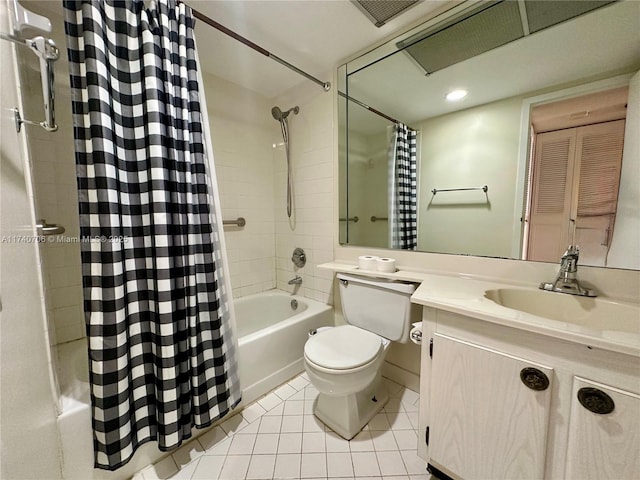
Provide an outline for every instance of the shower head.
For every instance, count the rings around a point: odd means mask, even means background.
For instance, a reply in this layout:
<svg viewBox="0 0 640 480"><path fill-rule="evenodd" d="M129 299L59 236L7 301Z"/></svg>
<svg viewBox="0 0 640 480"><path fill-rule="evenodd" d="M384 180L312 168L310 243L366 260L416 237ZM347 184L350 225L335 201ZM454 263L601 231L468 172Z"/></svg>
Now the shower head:
<svg viewBox="0 0 640 480"><path fill-rule="evenodd" d="M295 115L299 113L299 108L300 107L296 106L284 112L277 106L274 106L271 110L272 115L274 119L278 121L282 121L287 118L287 117L292 111Z"/></svg>

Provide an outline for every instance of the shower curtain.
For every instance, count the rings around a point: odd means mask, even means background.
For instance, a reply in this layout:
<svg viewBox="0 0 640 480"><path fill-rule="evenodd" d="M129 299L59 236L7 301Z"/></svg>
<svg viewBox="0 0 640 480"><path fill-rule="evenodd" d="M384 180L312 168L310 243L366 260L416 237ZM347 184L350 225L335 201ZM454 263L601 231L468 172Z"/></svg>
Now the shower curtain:
<svg viewBox="0 0 640 480"><path fill-rule="evenodd" d="M231 328L231 318L219 246L220 220L216 218L208 172L208 153L202 124L206 110L200 103L197 62L193 33L194 20L188 7L173 0L77 1L65 0L65 29L68 41L78 184L85 315L88 340L96 468L113 470L128 462L140 444L156 439L160 450L174 449L191 436L192 427L205 427L228 413L240 400L236 345Z"/></svg>
<svg viewBox="0 0 640 480"><path fill-rule="evenodd" d="M397 123L394 128L389 158L389 198L388 207L389 229L389 247L410 250L417 250L417 151L416 142L417 132L403 124Z"/></svg>

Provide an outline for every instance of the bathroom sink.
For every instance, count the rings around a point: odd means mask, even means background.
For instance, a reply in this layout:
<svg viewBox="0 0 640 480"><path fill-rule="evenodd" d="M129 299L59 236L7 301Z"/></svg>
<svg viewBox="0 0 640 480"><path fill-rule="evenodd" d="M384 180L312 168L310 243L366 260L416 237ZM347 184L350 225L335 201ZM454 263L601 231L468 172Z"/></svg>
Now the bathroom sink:
<svg viewBox="0 0 640 480"><path fill-rule="evenodd" d="M624 332L636 334L640 333L640 306L635 304L623 303L599 297L585 297L531 289L499 288L485 291L485 297L498 305L537 316L602 331L611 331Z"/></svg>

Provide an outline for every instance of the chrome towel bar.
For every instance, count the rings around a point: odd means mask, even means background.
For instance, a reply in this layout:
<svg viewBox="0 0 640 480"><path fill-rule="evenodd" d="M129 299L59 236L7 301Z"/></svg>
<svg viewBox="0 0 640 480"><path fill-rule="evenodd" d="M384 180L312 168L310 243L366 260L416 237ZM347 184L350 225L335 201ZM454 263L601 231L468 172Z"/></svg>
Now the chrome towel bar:
<svg viewBox="0 0 640 480"><path fill-rule="evenodd" d="M351 221L355 223L356 223L359 221L359 217L357 216L355 216L353 217L344 218L344 217L339 218L339 221Z"/></svg>
<svg viewBox="0 0 640 480"><path fill-rule="evenodd" d="M437 189L435 188L430 191L435 195L440 192L462 191L466 191L481 190L486 193L488 191L488 187L489 186L485 185L481 187L479 187L459 188L443 189Z"/></svg>

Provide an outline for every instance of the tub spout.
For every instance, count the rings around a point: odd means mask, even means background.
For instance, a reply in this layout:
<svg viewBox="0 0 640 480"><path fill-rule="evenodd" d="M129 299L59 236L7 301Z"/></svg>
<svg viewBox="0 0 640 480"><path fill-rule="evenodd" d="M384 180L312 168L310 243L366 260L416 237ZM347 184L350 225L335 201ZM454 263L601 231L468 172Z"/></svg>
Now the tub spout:
<svg viewBox="0 0 640 480"><path fill-rule="evenodd" d="M293 279L289 280L288 283L290 285L301 285L302 283L302 279L300 276L296 275Z"/></svg>

